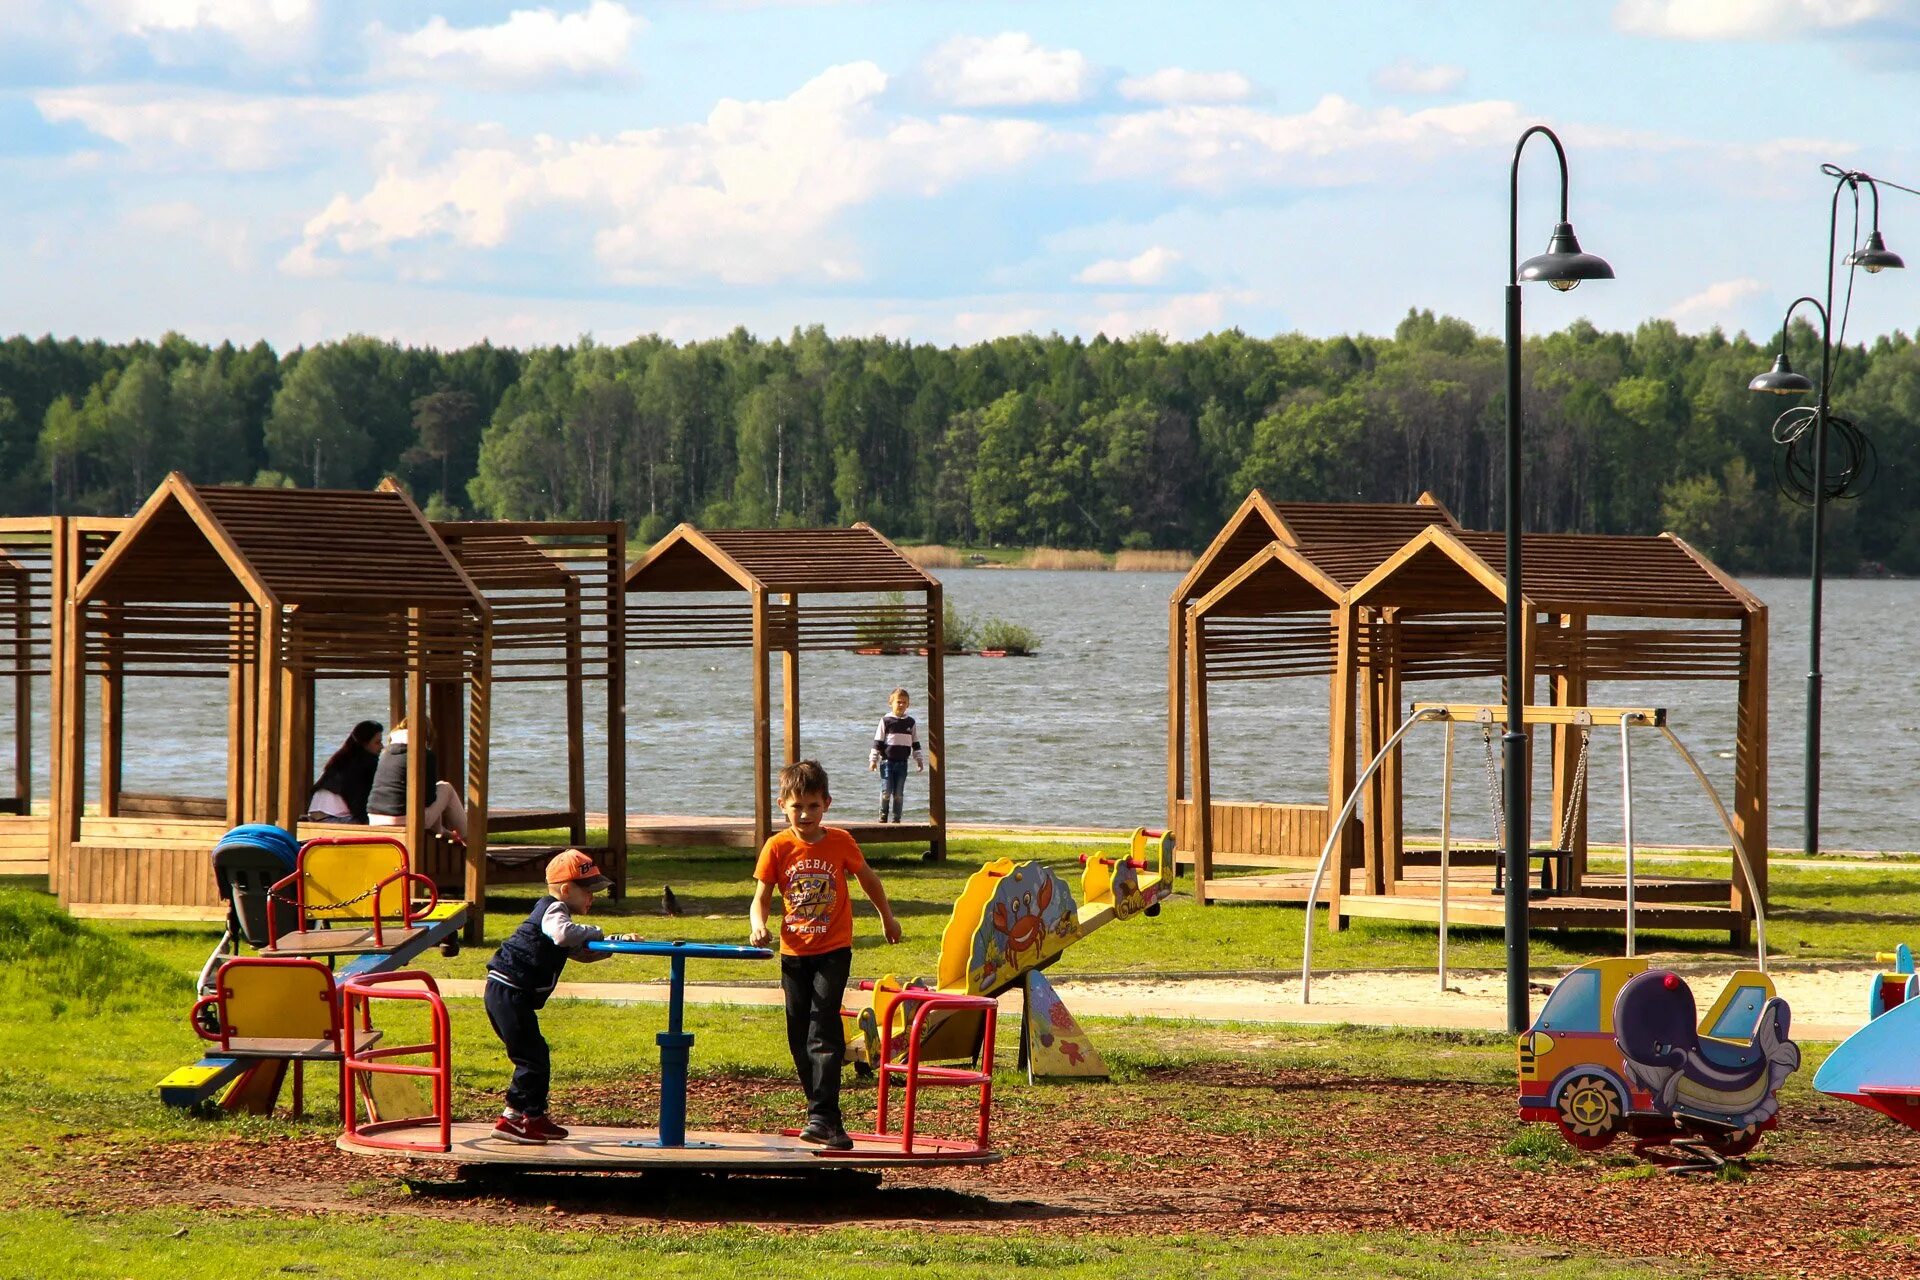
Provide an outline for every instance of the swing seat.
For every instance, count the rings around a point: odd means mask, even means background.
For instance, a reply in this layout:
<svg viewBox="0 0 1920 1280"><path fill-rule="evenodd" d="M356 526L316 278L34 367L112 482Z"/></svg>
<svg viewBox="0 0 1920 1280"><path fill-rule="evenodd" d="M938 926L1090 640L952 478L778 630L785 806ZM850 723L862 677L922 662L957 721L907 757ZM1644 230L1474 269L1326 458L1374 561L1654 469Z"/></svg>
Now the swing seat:
<svg viewBox="0 0 1920 1280"><path fill-rule="evenodd" d="M1529 886L1529 898L1548 898L1567 893L1572 877L1573 852L1569 849L1535 847L1527 851L1529 858L1540 863L1541 884L1537 887ZM1496 856L1493 862L1494 872L1493 895L1504 894L1505 865L1504 850L1491 850ZM1466 852L1481 853L1480 849Z"/></svg>

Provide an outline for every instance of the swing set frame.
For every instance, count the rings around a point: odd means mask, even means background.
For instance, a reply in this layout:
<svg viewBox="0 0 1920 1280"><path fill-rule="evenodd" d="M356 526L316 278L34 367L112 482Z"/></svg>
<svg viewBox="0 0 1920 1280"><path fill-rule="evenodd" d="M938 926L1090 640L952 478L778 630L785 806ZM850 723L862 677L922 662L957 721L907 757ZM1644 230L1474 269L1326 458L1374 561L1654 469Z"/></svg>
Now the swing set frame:
<svg viewBox="0 0 1920 1280"><path fill-rule="evenodd" d="M1557 726L1576 731L1581 735L1580 759L1568 797L1560 847L1553 853L1571 856L1571 834L1585 797L1587 753L1594 728L1617 726L1620 735L1625 873L1625 956L1636 955L1637 874L1633 819L1631 730L1637 727L1657 729L1687 766L1716 812L1751 900L1758 971L1766 973L1765 904L1744 844L1722 798L1692 753L1669 726L1666 708L1545 705L1520 708L1525 726ZM1445 726L1438 910L1438 980L1441 991L1447 990L1448 911L1452 854L1452 780L1456 723L1480 725L1486 733L1506 722L1505 704L1415 703L1406 719L1391 734L1361 772L1348 799L1336 817L1323 845L1308 893L1304 918L1301 1003L1310 1004L1315 910L1334 851L1360 803L1366 785L1416 726L1437 722ZM1496 820L1501 811L1498 794L1493 797Z"/></svg>

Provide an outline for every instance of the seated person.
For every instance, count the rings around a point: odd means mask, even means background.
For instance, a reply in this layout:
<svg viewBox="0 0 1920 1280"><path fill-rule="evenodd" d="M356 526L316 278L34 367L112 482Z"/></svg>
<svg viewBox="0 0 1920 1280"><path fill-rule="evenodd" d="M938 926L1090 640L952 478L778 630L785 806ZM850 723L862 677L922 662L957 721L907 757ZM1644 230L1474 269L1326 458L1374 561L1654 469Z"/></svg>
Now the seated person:
<svg viewBox="0 0 1920 1280"><path fill-rule="evenodd" d="M367 804L369 823L374 826L406 826L406 803L410 732L404 719L396 724L380 757ZM425 775L425 827L431 833L447 835L465 841L466 813L460 797L450 782L437 780L437 764L430 744L423 743Z"/></svg>
<svg viewBox="0 0 1920 1280"><path fill-rule="evenodd" d="M361 721L328 760L311 792L307 821L366 824L368 820L367 804L382 750L382 725L373 721Z"/></svg>

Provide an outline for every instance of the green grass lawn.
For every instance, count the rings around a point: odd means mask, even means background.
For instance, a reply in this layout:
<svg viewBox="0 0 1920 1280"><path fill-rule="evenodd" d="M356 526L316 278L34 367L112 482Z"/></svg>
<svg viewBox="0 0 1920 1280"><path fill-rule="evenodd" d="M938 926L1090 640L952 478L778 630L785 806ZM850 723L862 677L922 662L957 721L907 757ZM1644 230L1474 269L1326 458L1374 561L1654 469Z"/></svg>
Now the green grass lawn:
<svg viewBox="0 0 1920 1280"><path fill-rule="evenodd" d="M629 1226L563 1232L429 1220L376 1211L319 1215L244 1210L121 1209L62 1204L59 1179L72 1160L149 1142L336 1133L324 1070L309 1118L203 1120L159 1105L155 1082L202 1050L185 1021L194 976L213 938L208 927L71 921L31 882L0 880L0 1098L10 1122L0 1140L0 1273L12 1277L229 1277L289 1274L367 1278L476 1273L509 1278L633 1273L723 1276L762 1274L790 1237L751 1228ZM1092 1019L1088 1024L1113 1072L1115 1085L1032 1089L1004 1070L996 1101L1006 1133L1067 1107L1086 1110L1150 1096L1213 1134L1267 1138L1297 1132L1327 1103L1368 1106L1367 1080L1503 1085L1512 1079L1511 1041L1503 1035L1394 1033L1364 1030ZM1059 1276L1522 1276L1559 1280L1700 1275L1685 1262L1623 1262L1500 1238L1441 1239L1380 1234L1199 1239L1167 1234L1089 1235L1009 1225L1001 1229L807 1230L807 1247L836 1272L886 1277L933 1263L938 1274L968 1277L1023 1270ZM1062 966L1088 972L1243 970L1297 958L1299 910L1273 907L1196 908L1180 899L1158 918L1117 924L1079 945ZM584 1122L648 1123L663 1009L558 1001L542 1019L556 1052L555 1100L563 1113ZM754 1080L752 1124L791 1122L801 1113L777 1009L697 1005L687 1012L696 1043L690 1122L713 1122L698 1082L723 1078ZM672 884L690 913L659 932L739 941L748 889L741 851L697 851L636 859L636 885ZM946 866L879 858L909 928L909 941L886 959L901 972L930 971L936 938L959 882L978 859L1007 845L969 847ZM1819 912L1912 915L1911 895L1897 882L1852 903L1853 879L1812 872L1803 886L1782 872L1782 933L1837 948L1864 924L1826 919ZM508 1071L475 1000L451 1001L458 1115L485 1115L503 1089ZM1314 1073L1351 1081L1277 1100L1267 1091L1166 1089L1190 1068L1251 1067ZM1431 931L1358 930L1329 941L1335 963L1428 963ZM427 960L435 972L478 975L484 948ZM652 894L642 891L612 915L655 933ZM1810 1082L1825 1047L1806 1044L1806 1064L1788 1085L1788 1098L1811 1101ZM500 937L529 898L502 898L490 914L489 933ZM642 965L616 961L570 970L570 977L634 977ZM1018 851L1064 863L1079 847L1025 846ZM859 941L878 969L876 929L868 916ZM871 1109L871 1085L849 1094L850 1115ZM1011 1067L1014 1027L1009 1019L999 1061ZM1494 963L1497 937L1472 941ZM1817 888L1848 905L1818 907ZM1807 923L1793 922L1803 894Z"/></svg>
<svg viewBox="0 0 1920 1280"><path fill-rule="evenodd" d="M1057 976L1110 974L1157 975L1298 972L1304 910L1281 904L1220 903L1198 908L1183 890L1156 916L1109 925L1073 946L1053 970ZM917 846L879 846L868 851L906 932L902 945L886 948L875 915L863 902L856 907L856 975L934 976L941 937L964 880L990 858L1039 859L1051 865L1078 892L1081 852L1119 847L1117 841L1054 841L956 838L945 864L922 862ZM1771 877L1770 951L1788 959L1871 963L1873 954L1909 937L1910 922L1920 918L1920 875L1898 863L1866 870L1776 866ZM646 850L631 855L628 899L599 902L593 919L613 932L744 944L751 887L749 852L736 849ZM1426 968L1435 962L1436 930L1423 924L1359 919L1339 935L1316 929L1316 967L1329 969ZM215 925L101 922L99 928L174 966L197 968L219 935ZM1566 966L1621 950L1618 931L1536 933L1531 952L1538 967ZM1456 927L1450 931L1450 964L1457 969L1499 969L1505 962L1500 930ZM1640 950L1706 958L1733 955L1723 934L1641 931ZM665 961L623 958L569 969L569 981L641 981L665 977ZM486 936L495 942L522 920L540 890L528 885L490 894ZM488 948L470 948L452 961L429 955L423 963L437 975L480 978ZM706 964L695 975L701 981L773 981L767 966ZM1727 862L1704 860L1648 867L1649 874L1726 876ZM671 886L686 915L668 919L658 911L661 885ZM1603 856L1595 868L1617 869Z"/></svg>

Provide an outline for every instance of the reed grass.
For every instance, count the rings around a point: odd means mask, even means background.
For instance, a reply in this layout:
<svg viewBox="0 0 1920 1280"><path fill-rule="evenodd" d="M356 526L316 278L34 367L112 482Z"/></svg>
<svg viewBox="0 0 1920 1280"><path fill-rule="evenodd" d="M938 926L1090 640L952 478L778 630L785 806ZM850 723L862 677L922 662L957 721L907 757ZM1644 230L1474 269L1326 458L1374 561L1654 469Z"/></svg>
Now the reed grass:
<svg viewBox="0 0 1920 1280"><path fill-rule="evenodd" d="M1160 571L1183 572L1191 568L1195 561L1193 553L1183 550L1121 550L1116 554L1112 567L1115 571Z"/></svg>
<svg viewBox="0 0 1920 1280"><path fill-rule="evenodd" d="M1046 547L1038 547L1029 551L1020 564L1025 568L1047 570L1104 570L1112 567L1104 553L1092 550L1075 550Z"/></svg>
<svg viewBox="0 0 1920 1280"><path fill-rule="evenodd" d="M970 562L968 556L960 550L941 544L927 544L916 546L902 546L901 551L910 561L921 568L936 569L966 568Z"/></svg>

